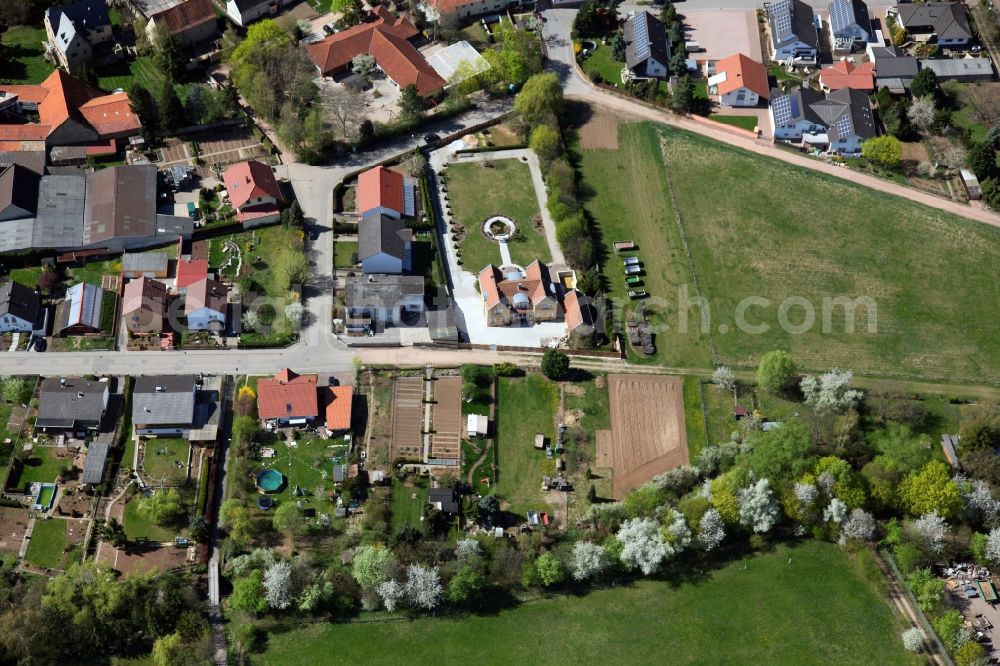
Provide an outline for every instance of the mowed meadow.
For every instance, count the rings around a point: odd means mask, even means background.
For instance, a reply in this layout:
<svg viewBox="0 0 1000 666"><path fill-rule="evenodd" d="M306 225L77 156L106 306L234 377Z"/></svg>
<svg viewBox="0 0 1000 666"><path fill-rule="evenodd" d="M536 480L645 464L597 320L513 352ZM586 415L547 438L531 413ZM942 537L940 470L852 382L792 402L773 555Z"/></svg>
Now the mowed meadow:
<svg viewBox="0 0 1000 666"><path fill-rule="evenodd" d="M651 307L672 329L658 335L658 362L685 367L710 364L713 352L715 363L751 367L768 349L787 348L804 368L815 369L839 367L877 375L977 381L1000 379L1000 317L995 306L1000 300L1000 229L949 215L906 200L740 150L683 131L649 123L620 125L618 150L580 149L581 183L586 205L596 221L612 294L622 295L622 275L610 244L617 240L635 240L647 271L646 289L664 302L651 301ZM688 334L677 331L679 291L685 284L691 299L700 294L711 305L710 333L701 333L700 308L688 308ZM876 304L875 332L869 332L869 309L856 307L853 334L846 330L845 308L828 302L835 298L870 299ZM806 333L790 333L778 324L781 303L788 302L787 321L796 326L803 323L808 302L816 322ZM767 300L746 309L745 321L769 330L753 334L738 330L736 315L739 304L752 297ZM824 298L830 326L824 333Z"/></svg>
<svg viewBox="0 0 1000 666"><path fill-rule="evenodd" d="M335 624L319 623L308 628L271 631L264 654L249 656L254 665L289 666L323 663L362 664L608 664L668 663L673 664L919 664L924 660L903 650L900 637L901 626L886 600L861 574L858 565L835 544L808 541L795 547L779 546L774 551L731 562L699 581L680 583L646 580L579 595L559 595L488 614Z"/></svg>

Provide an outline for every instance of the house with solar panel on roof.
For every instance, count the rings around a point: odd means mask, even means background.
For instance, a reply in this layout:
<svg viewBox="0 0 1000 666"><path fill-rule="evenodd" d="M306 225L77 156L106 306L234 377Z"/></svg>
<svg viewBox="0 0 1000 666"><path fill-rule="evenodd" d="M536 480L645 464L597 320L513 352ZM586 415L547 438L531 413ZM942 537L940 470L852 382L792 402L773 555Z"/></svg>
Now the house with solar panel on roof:
<svg viewBox="0 0 1000 666"><path fill-rule="evenodd" d="M669 75L668 64L670 60L670 42L667 38L665 26L655 17L647 11L634 12L625 22L623 33L626 45L626 65L633 78L647 79L651 78L664 79Z"/></svg>
<svg viewBox="0 0 1000 666"><path fill-rule="evenodd" d="M110 327L111 322L103 322L105 299L115 299L114 295L95 285L82 282L72 286L66 291L65 298L56 305L53 329L53 335L60 336L91 335L101 334L103 327Z"/></svg>
<svg viewBox="0 0 1000 666"><path fill-rule="evenodd" d="M813 9L801 0L780 0L766 6L772 60L797 66L811 66L816 64L819 44L819 37Z"/></svg>
<svg viewBox="0 0 1000 666"><path fill-rule="evenodd" d="M874 36L867 7L863 0L834 0L828 5L829 15L829 28L834 52L853 52L863 50L866 43Z"/></svg>
<svg viewBox="0 0 1000 666"><path fill-rule="evenodd" d="M825 95L807 88L797 88L787 93L774 89L772 93L769 115L775 140L793 143L802 147L847 156L860 155L862 142L878 135L872 108L867 94L859 90L844 88Z"/></svg>

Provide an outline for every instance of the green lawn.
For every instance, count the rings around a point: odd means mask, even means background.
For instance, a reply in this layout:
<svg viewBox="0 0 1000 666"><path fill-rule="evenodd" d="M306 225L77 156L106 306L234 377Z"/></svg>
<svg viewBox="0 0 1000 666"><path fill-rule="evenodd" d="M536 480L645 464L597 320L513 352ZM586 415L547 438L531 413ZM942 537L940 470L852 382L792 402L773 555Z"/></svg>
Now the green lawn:
<svg viewBox="0 0 1000 666"><path fill-rule="evenodd" d="M66 547L67 533L67 526L66 521L58 519L36 520L25 557L28 562L38 567L51 568L59 567Z"/></svg>
<svg viewBox="0 0 1000 666"><path fill-rule="evenodd" d="M1000 265L993 260L1000 230L945 214L898 198L733 148L674 129L644 124L621 127L619 151L589 150L583 153L583 183L603 196L589 202L605 247L625 234L639 244L651 294L667 299L669 329L657 337L660 360L684 366L711 365L708 335L701 331L699 306L689 306L686 335L675 309L685 284L691 299L699 293L708 300L717 365L750 366L768 349L788 349L804 369L849 368L859 373L944 378L962 382L1000 379L1000 339L995 334L1000 317L988 304L995 301ZM662 137L669 162L667 169L700 288L696 290L668 200L653 194L665 174L659 144ZM737 318L742 302L746 323L769 327L756 333L740 331ZM620 294L621 278L616 266L608 271L615 294ZM834 300L842 297L854 310L854 332L849 332L847 308ZM811 329L795 332L811 309L816 319ZM635 205L644 198L657 205L640 216ZM854 306L855 299L870 299L876 307ZM788 308L784 327L779 314L784 303Z"/></svg>
<svg viewBox="0 0 1000 666"><path fill-rule="evenodd" d="M654 125L634 124L620 127L618 150L581 150L581 191L591 193L582 200L599 228L595 240L600 262L605 268L609 296L629 309L635 306L627 300L621 258L613 252L613 242L633 239L638 245L638 256L644 263L643 287L655 299L665 299L671 303L660 305L647 304L653 322L662 321L682 285L691 285L692 281L663 174L664 168ZM683 367L711 365L711 358L706 344L707 338L696 325L685 336L673 331L668 340L658 335L656 360ZM640 359L629 349L630 360ZM694 287L687 287L691 297L695 296Z"/></svg>
<svg viewBox="0 0 1000 666"><path fill-rule="evenodd" d="M986 124L975 119L971 110L968 105L968 89L977 84L966 84L955 82L945 82L941 87L944 92L958 108L952 113L951 117L953 124L961 128L968 129L973 140L978 142L983 140L989 128Z"/></svg>
<svg viewBox="0 0 1000 666"><path fill-rule="evenodd" d="M595 52L582 63L582 67L587 75L593 80L596 74L600 75L603 82L622 89L621 72L626 63L613 59L611 45L599 45Z"/></svg>
<svg viewBox="0 0 1000 666"><path fill-rule="evenodd" d="M275 469L285 476L285 484L281 492L270 495L280 501L302 500L320 510L329 505L326 494L333 490L332 472L333 466L332 455L343 440L323 440L312 435L306 435L296 442L296 447L290 447L281 441L268 445L275 449L277 455L271 459L265 459L262 466ZM312 494L317 487L323 487L323 497L317 500ZM295 495L296 485L300 490L299 496Z"/></svg>
<svg viewBox="0 0 1000 666"><path fill-rule="evenodd" d="M498 390L497 428L498 478L495 493L510 502L510 510L523 517L528 509L544 510L548 507L543 503L540 488L542 475L553 475L555 470L554 460L547 459L544 452L534 448L534 436L539 432L545 435L549 442L554 442L554 427L553 418L558 406L558 391L556 386L537 373L521 378L500 378Z"/></svg>
<svg viewBox="0 0 1000 666"><path fill-rule="evenodd" d="M44 272L41 266L33 266L31 267L17 268L11 269L10 274L11 280L32 288L37 288L39 276Z"/></svg>
<svg viewBox="0 0 1000 666"><path fill-rule="evenodd" d="M606 429L610 429L610 419L609 396L607 386L602 376L600 387L595 379L570 384L567 389L565 403L567 409L581 411L583 416L580 425L590 432Z"/></svg>
<svg viewBox="0 0 1000 666"><path fill-rule="evenodd" d="M3 32L0 38L5 53L0 62L0 80L10 83L25 84L39 84L55 69L43 56L42 43L46 41L46 34L43 27L21 26L14 26Z"/></svg>
<svg viewBox="0 0 1000 666"><path fill-rule="evenodd" d="M69 275L71 284L75 284L79 282L86 282L97 286L101 286L101 280L104 275L113 275L120 274L121 270L121 259L107 259L109 260L88 262L81 266L68 269L67 274Z"/></svg>
<svg viewBox="0 0 1000 666"><path fill-rule="evenodd" d="M225 237L237 242L243 254L241 275L250 275L253 281L252 290L262 296L274 299L279 306L275 322L267 334L247 333L241 334L241 342L279 346L292 342L295 333L283 310L289 295L284 283L282 267L293 254L304 253L304 235L302 230L275 225Z"/></svg>
<svg viewBox="0 0 1000 666"><path fill-rule="evenodd" d="M185 440L177 438L159 438L146 441L144 449L143 468L145 477L158 485L175 486L185 483L187 475L186 467L190 445Z"/></svg>
<svg viewBox="0 0 1000 666"><path fill-rule="evenodd" d="M714 121L729 125L752 132L757 127L758 119L756 116L733 116L721 114L712 114L708 117Z"/></svg>
<svg viewBox="0 0 1000 666"><path fill-rule="evenodd" d="M685 417L685 426L689 456L689 460L695 460L700 452L708 443L705 422L705 415L701 393L701 381L698 377L686 376L682 378L683 386L683 401Z"/></svg>
<svg viewBox="0 0 1000 666"><path fill-rule="evenodd" d="M69 458L55 458L53 447L44 447L36 446L33 450L31 455L24 463L19 474L12 468L11 477L8 481L9 488L15 492L26 492L32 482L54 482L61 470L65 468L69 462Z"/></svg>
<svg viewBox="0 0 1000 666"><path fill-rule="evenodd" d="M164 76L158 71L152 56L142 56L131 60L117 63L99 69L97 79L98 87L109 92L118 88L127 89L135 82L140 83L149 90L156 100L159 96Z"/></svg>
<svg viewBox="0 0 1000 666"><path fill-rule="evenodd" d="M419 528L424 510L428 506L429 482L424 478L415 478L413 486L408 486L394 477L392 481L392 488L390 509L391 513L391 526L394 533L400 526L408 524Z"/></svg>
<svg viewBox="0 0 1000 666"><path fill-rule="evenodd" d="M693 664L920 664L924 660L903 650L899 625L888 603L878 596L837 546L821 542L808 542L795 548L779 547L775 551L728 564L698 582L672 583L649 580L580 595L555 596L485 616L426 617L410 621L337 624L320 623L270 635L266 651L255 664L288 666L319 663L334 653L341 664L455 663L496 664L526 663Z"/></svg>
<svg viewBox="0 0 1000 666"><path fill-rule="evenodd" d="M337 241L334 245L334 267L339 268L350 269L357 263L358 243L354 242Z"/></svg>
<svg viewBox="0 0 1000 666"><path fill-rule="evenodd" d="M159 542L170 541L184 531L171 527L161 527L143 515L139 509L141 500L138 495L125 505L123 524L127 539L131 541L146 541Z"/></svg>
<svg viewBox="0 0 1000 666"><path fill-rule="evenodd" d="M551 258L543 232L534 230L533 219L539 212L528 166L517 159L496 160L494 168L487 168L478 163L451 164L446 170L448 193L455 219L466 227L466 236L460 247L464 268L476 273L489 263L500 264L501 257L498 243L487 239L481 232L483 222L493 215L504 215L513 219L518 226L518 236L508 243L512 260L519 265L525 266L537 258L547 263Z"/></svg>

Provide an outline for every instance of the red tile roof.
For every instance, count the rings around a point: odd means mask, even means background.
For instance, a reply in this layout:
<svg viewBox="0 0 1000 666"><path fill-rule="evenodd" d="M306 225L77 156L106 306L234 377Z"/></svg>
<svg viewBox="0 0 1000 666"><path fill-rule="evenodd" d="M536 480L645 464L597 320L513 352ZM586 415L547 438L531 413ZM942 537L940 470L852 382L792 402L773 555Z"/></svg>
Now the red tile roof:
<svg viewBox="0 0 1000 666"><path fill-rule="evenodd" d="M347 68L355 56L362 54L371 54L388 77L401 87L416 85L419 95L430 96L440 91L447 84L407 40L420 33L407 19L396 19L385 9L381 7L371 14L376 17L374 21L367 22L338 33L308 47L308 54L323 75L335 74Z"/></svg>
<svg viewBox="0 0 1000 666"><path fill-rule="evenodd" d="M139 120L132 112L128 95L124 93L104 95L81 80L57 69L39 86L0 86L0 91L17 93L21 100L38 102L39 123L27 125L7 124L0 125L0 140L43 140L72 118L89 125L103 138L138 132L141 127Z"/></svg>
<svg viewBox="0 0 1000 666"><path fill-rule="evenodd" d="M534 307L551 295L549 289L551 282L547 271L537 259L526 267L523 278L513 280L502 274L500 269L493 265L489 265L482 270L479 275L480 290L483 295L486 308L490 309L505 300L509 302L519 293L526 295Z"/></svg>
<svg viewBox="0 0 1000 666"><path fill-rule="evenodd" d="M402 174L384 167L378 166L362 173L358 179L358 210L362 215L371 210L382 207L401 213L404 209L404 178Z"/></svg>
<svg viewBox="0 0 1000 666"><path fill-rule="evenodd" d="M448 14L456 11L464 6L477 4L477 0L427 0L427 4L436 10L441 14Z"/></svg>
<svg viewBox="0 0 1000 666"><path fill-rule="evenodd" d="M726 80L718 85L718 94L724 95L740 88L746 88L765 99L769 98L769 88L767 71L764 65L753 60L741 53L738 53L716 62L716 74L726 73Z"/></svg>
<svg viewBox="0 0 1000 666"><path fill-rule="evenodd" d="M210 0L186 0L179 4L162 11L149 18L159 25L165 25L173 36L179 34L210 21L214 22L216 17Z"/></svg>
<svg viewBox="0 0 1000 666"><path fill-rule="evenodd" d="M128 95L124 92L95 98L79 106L80 115L103 137L137 132L142 127L138 118L132 111Z"/></svg>
<svg viewBox="0 0 1000 666"><path fill-rule="evenodd" d="M0 92L18 95L19 102L31 102L38 103L42 102L49 93L48 89L42 85L14 85L0 84Z"/></svg>
<svg viewBox="0 0 1000 666"><path fill-rule="evenodd" d="M327 430L334 431L350 430L351 418L353 390L352 386L342 386L332 386L320 389L323 396L326 424Z"/></svg>
<svg viewBox="0 0 1000 666"><path fill-rule="evenodd" d="M822 69L820 73L820 82L822 86L830 90L837 90L847 88L865 91L870 91L875 89L874 74L874 63L868 62L856 65L845 60L836 62L832 66Z"/></svg>
<svg viewBox="0 0 1000 666"><path fill-rule="evenodd" d="M307 375L301 376L286 368L272 379L262 379L258 381L258 416L262 419L274 419L300 417L318 417L317 375Z"/></svg>
<svg viewBox="0 0 1000 666"><path fill-rule="evenodd" d="M223 181L230 196L231 204L234 208L239 209L252 199L270 196L281 201L281 192L270 166L254 160L233 164L223 173Z"/></svg>
<svg viewBox="0 0 1000 666"><path fill-rule="evenodd" d="M200 259L192 260L180 259L177 266L175 287L179 289L188 287L198 281L206 278L208 274L208 259Z"/></svg>

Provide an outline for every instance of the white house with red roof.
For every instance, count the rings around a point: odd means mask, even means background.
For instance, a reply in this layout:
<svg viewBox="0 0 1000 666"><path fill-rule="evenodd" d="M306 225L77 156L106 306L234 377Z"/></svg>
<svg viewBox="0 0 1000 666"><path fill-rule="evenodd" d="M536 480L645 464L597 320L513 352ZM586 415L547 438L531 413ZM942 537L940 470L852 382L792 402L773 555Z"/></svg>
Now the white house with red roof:
<svg viewBox="0 0 1000 666"><path fill-rule="evenodd" d="M753 107L758 105L761 99L768 100L769 94L768 73L763 64L755 61L740 52L715 62L715 74L708 79L709 94L719 95L719 101L722 106L737 107Z"/></svg>
<svg viewBox="0 0 1000 666"><path fill-rule="evenodd" d="M317 374L300 375L286 368L272 378L260 379L257 386L258 417L265 421L277 421L280 426L313 424L319 414L319 396L317 386Z"/></svg>
<svg viewBox="0 0 1000 666"><path fill-rule="evenodd" d="M372 215L385 215L395 218L415 216L418 196L416 179L382 166L378 166L362 173L358 179L357 204L359 213L363 218Z"/></svg>
<svg viewBox="0 0 1000 666"><path fill-rule="evenodd" d="M237 212L237 217L246 228L277 222L280 217L280 205L282 194L271 167L255 160L233 164L223 173L223 182L229 195L231 205Z"/></svg>

